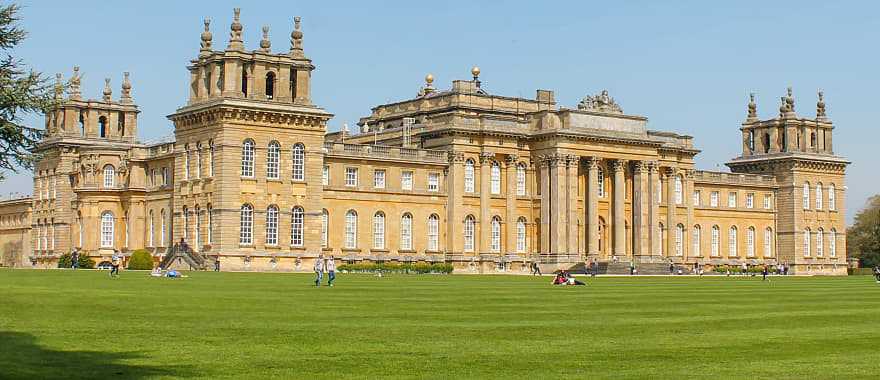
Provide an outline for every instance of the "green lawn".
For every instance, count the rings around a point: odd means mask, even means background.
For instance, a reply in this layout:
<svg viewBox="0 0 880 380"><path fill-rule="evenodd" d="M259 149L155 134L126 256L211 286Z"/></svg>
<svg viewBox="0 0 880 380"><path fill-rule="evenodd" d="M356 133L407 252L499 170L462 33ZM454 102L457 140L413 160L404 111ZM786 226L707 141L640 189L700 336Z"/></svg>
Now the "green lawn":
<svg viewBox="0 0 880 380"><path fill-rule="evenodd" d="M615 378L877 378L880 365L880 286L867 276L840 278L775 278L768 284L757 278L706 277L702 278L597 278L584 287L552 287L549 277L443 275L394 275L383 278L360 275L339 275L336 287L313 287L309 274L189 273L189 279L150 279L145 272L123 272L121 279L109 280L107 272L0 270L0 378L106 378L200 377L213 378L451 378L554 379Z"/></svg>

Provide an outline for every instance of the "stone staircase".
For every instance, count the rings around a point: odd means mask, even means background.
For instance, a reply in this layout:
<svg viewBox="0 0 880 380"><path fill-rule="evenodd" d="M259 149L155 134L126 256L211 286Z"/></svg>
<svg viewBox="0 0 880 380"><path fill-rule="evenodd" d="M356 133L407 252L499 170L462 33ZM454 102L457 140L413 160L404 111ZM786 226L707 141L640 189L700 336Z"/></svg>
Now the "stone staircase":
<svg viewBox="0 0 880 380"><path fill-rule="evenodd" d="M185 244L175 244L166 254L160 263L160 267L166 270L174 269L179 270L205 270L207 266L207 259L199 253L192 250L189 246Z"/></svg>

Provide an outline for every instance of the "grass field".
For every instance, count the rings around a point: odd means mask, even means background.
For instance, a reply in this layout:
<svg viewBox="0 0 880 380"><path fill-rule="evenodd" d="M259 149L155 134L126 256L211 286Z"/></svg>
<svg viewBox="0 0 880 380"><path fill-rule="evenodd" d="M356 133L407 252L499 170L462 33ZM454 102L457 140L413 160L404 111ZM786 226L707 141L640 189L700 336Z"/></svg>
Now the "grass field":
<svg viewBox="0 0 880 380"><path fill-rule="evenodd" d="M121 279L109 280L107 272L0 270L0 378L106 378L202 377L211 378L557 378L581 379L588 378L878 378L880 355L880 286L867 276L840 278L774 278L772 283L762 283L759 278L687 277L596 278L585 287L552 287L549 277L441 275L372 277L365 275L340 275L334 288L310 286L311 276L298 274L189 273L189 279L150 279L145 272L123 272Z"/></svg>

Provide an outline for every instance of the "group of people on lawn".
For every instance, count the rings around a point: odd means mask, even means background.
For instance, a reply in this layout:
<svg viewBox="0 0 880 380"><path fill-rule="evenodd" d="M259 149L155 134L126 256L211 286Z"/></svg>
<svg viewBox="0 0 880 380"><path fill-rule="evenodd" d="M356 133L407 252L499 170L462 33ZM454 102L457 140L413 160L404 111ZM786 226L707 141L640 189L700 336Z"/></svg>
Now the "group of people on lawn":
<svg viewBox="0 0 880 380"><path fill-rule="evenodd" d="M328 275L328 280L327 285L331 287L333 286L333 282L335 279L336 265L334 256L331 256L326 260L323 255L319 255L314 264L314 272L316 273L316 277L314 281L316 287L320 287L325 269Z"/></svg>

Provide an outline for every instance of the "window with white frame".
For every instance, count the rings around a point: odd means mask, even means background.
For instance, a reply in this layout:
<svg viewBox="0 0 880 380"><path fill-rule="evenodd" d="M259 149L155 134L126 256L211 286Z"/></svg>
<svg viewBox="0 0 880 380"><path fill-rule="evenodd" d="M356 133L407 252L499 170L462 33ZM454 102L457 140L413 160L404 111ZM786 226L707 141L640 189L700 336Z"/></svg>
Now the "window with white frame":
<svg viewBox="0 0 880 380"><path fill-rule="evenodd" d="M738 231L735 225L729 228L728 243L728 257L736 257L738 254L737 250L738 246L738 240L737 233Z"/></svg>
<svg viewBox="0 0 880 380"><path fill-rule="evenodd" d="M346 169L345 185L348 187L356 187L358 183L358 168L348 167Z"/></svg>
<svg viewBox="0 0 880 380"><path fill-rule="evenodd" d="M837 235L836 231L833 227L830 231L829 236L829 256L833 258L837 257L836 256L836 241Z"/></svg>
<svg viewBox="0 0 880 380"><path fill-rule="evenodd" d="M773 249L772 242L773 238L772 234L772 230L770 227L766 227L764 234L764 257L773 257Z"/></svg>
<svg viewBox="0 0 880 380"><path fill-rule="evenodd" d="M675 195L675 201L676 205L681 205L683 202L683 189L682 178L680 175L676 175L674 181L675 192L674 197Z"/></svg>
<svg viewBox="0 0 880 380"><path fill-rule="evenodd" d="M281 148L280 144L276 141L272 141L268 146L267 151L266 175L268 179L280 179L280 154Z"/></svg>
<svg viewBox="0 0 880 380"><path fill-rule="evenodd" d="M412 190L413 188L413 178L414 174L413 171L402 171L401 174L401 189L404 190Z"/></svg>
<svg viewBox="0 0 880 380"><path fill-rule="evenodd" d="M245 204L241 206L240 213L240 245L253 245L253 207L249 204Z"/></svg>
<svg viewBox="0 0 880 380"><path fill-rule="evenodd" d="M163 167L161 172L162 182L162 186L165 186L169 184L169 174L168 169L167 167Z"/></svg>
<svg viewBox="0 0 880 380"><path fill-rule="evenodd" d="M353 210L349 210L345 216L345 227L344 231L345 241L345 248L350 249L355 249L357 246L357 213Z"/></svg>
<svg viewBox="0 0 880 380"><path fill-rule="evenodd" d="M524 163L519 163L516 168L516 196L524 196L527 194L526 185L526 167Z"/></svg>
<svg viewBox="0 0 880 380"><path fill-rule="evenodd" d="M702 256L701 247L701 229L700 225L694 225L692 232L692 256Z"/></svg>
<svg viewBox="0 0 880 380"><path fill-rule="evenodd" d="M755 228L750 226L747 230L746 242L747 244L747 257L755 257Z"/></svg>
<svg viewBox="0 0 880 380"><path fill-rule="evenodd" d="M322 247L329 247L329 238L328 234L329 226L329 214L327 210L323 208L322 213L321 238Z"/></svg>
<svg viewBox="0 0 880 380"><path fill-rule="evenodd" d="M746 199L746 207L752 209L750 208L754 208L754 193L748 193Z"/></svg>
<svg viewBox="0 0 880 380"><path fill-rule="evenodd" d="M717 191L712 191L710 194L710 206L713 207L718 207L719 203L719 192Z"/></svg>
<svg viewBox="0 0 880 380"><path fill-rule="evenodd" d="M500 252L501 248L501 222L499 217L496 216L491 219L491 233L490 250L493 252Z"/></svg>
<svg viewBox="0 0 880 380"><path fill-rule="evenodd" d="M297 206L292 209L291 220L291 237L290 244L295 247L302 247L304 243L303 235L304 225L304 208Z"/></svg>
<svg viewBox="0 0 880 380"><path fill-rule="evenodd" d="M385 249L385 215L381 211L374 213L373 222L373 249Z"/></svg>
<svg viewBox="0 0 880 380"><path fill-rule="evenodd" d="M475 219L472 215L469 215L465 218L463 231L464 239L464 251L469 252L473 252L474 250Z"/></svg>
<svg viewBox="0 0 880 380"><path fill-rule="evenodd" d="M517 220L516 231L516 249L517 253L525 253L527 248L526 239L527 239L526 230L526 222L525 218L521 217Z"/></svg>
<svg viewBox="0 0 880 380"><path fill-rule="evenodd" d="M328 165L324 165L322 171L322 185L326 186L329 185L330 173L330 168Z"/></svg>
<svg viewBox="0 0 880 380"><path fill-rule="evenodd" d="M475 186L474 161L470 159L465 161L464 172L464 191L467 193L475 193Z"/></svg>
<svg viewBox="0 0 880 380"><path fill-rule="evenodd" d="M413 250L412 233L412 221L413 219L411 214L406 213L401 217L400 226L400 250Z"/></svg>
<svg viewBox="0 0 880 380"><path fill-rule="evenodd" d="M809 257L811 254L810 249L811 251L811 239L810 232L809 228L806 228L803 233L803 251L804 257Z"/></svg>
<svg viewBox="0 0 880 380"><path fill-rule="evenodd" d="M278 244L278 222L279 214L277 206L271 205L267 208L266 217L266 245L274 246Z"/></svg>
<svg viewBox="0 0 880 380"><path fill-rule="evenodd" d="M805 182L803 185L803 209L809 209L810 201L810 184Z"/></svg>
<svg viewBox="0 0 880 380"><path fill-rule="evenodd" d="M816 249L816 256L819 257L823 257L824 255L824 232L823 228L819 228L816 233L815 239Z"/></svg>
<svg viewBox="0 0 880 380"><path fill-rule="evenodd" d="M106 248L112 248L114 245L115 227L115 223L113 214L109 211L104 211L101 216L101 247Z"/></svg>
<svg viewBox="0 0 880 380"><path fill-rule="evenodd" d="M374 171L374 188L380 189L384 189L385 187L385 181L386 175L385 177L386 171L383 169L377 169L375 170Z"/></svg>
<svg viewBox="0 0 880 380"><path fill-rule="evenodd" d="M241 169L241 176L247 178L254 178L254 155L255 146L254 140L248 139L243 142L242 146Z"/></svg>
<svg viewBox="0 0 880 380"><path fill-rule="evenodd" d="M815 208L820 211L823 207L823 192L822 183L820 182L821 183L817 183L815 190Z"/></svg>
<svg viewBox="0 0 880 380"><path fill-rule="evenodd" d="M699 190L695 190L693 193L693 198L692 202L694 206L700 206L701 204L701 191Z"/></svg>
<svg viewBox="0 0 880 380"><path fill-rule="evenodd" d="M490 194L500 194L501 188L501 171L500 164L493 161L490 167Z"/></svg>
<svg viewBox="0 0 880 380"><path fill-rule="evenodd" d="M104 188L115 188L115 168L111 165L105 165L103 171Z"/></svg>
<svg viewBox="0 0 880 380"><path fill-rule="evenodd" d="M437 252L435 251L439 251L439 215L433 214L429 216L427 223L428 241L428 245L427 250Z"/></svg>
<svg viewBox="0 0 880 380"><path fill-rule="evenodd" d="M675 256L683 256L683 242L684 228L682 224L677 224L675 232L675 242L674 240L675 248Z"/></svg>
<svg viewBox="0 0 880 380"><path fill-rule="evenodd" d="M828 209L832 211L836 211L836 193L835 186L833 183L828 185Z"/></svg>
<svg viewBox="0 0 880 380"><path fill-rule="evenodd" d="M763 202L763 205L764 209L771 209L772 205L772 195L768 194L765 194Z"/></svg>
<svg viewBox="0 0 880 380"><path fill-rule="evenodd" d="M428 178L427 190L430 192L438 192L439 190L439 173L428 173L428 175L427 180Z"/></svg>
<svg viewBox="0 0 880 380"><path fill-rule="evenodd" d="M292 153L292 179L295 181L303 181L304 179L305 153L305 149L304 145L300 143L293 144Z"/></svg>
<svg viewBox="0 0 880 380"><path fill-rule="evenodd" d="M737 206L737 194L734 192L730 192L728 195L728 207L731 208L736 208Z"/></svg>

